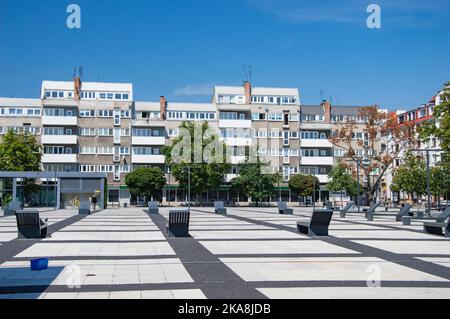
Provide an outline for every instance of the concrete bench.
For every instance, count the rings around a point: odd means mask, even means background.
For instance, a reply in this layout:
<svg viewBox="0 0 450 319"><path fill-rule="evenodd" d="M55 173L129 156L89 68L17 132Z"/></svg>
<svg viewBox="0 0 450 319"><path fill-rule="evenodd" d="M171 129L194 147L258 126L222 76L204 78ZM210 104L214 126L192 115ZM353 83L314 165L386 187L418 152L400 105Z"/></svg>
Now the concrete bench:
<svg viewBox="0 0 450 319"><path fill-rule="evenodd" d="M395 216L396 220L397 221L398 221L402 220L403 216L408 216L406 215L410 214L411 206L407 204L406 205L402 207L398 213L386 213L382 212L376 213L377 212L367 213L367 220L372 222L375 216L384 217Z"/></svg>
<svg viewBox="0 0 450 319"><path fill-rule="evenodd" d="M424 222L424 232L430 234L438 235L441 236L450 237L450 220L446 222Z"/></svg>
<svg viewBox="0 0 450 319"><path fill-rule="evenodd" d="M411 225L411 221L414 220L429 220L429 221L433 220L437 223L443 223L447 220L446 219L450 218L450 207L443 212L442 213L435 217L423 217L423 215L421 216L405 216L402 218L403 224L404 225Z"/></svg>
<svg viewBox="0 0 450 319"><path fill-rule="evenodd" d="M224 202L222 201L215 201L214 204L215 213L218 214L222 214L226 215L227 214L227 210L224 205Z"/></svg>
<svg viewBox="0 0 450 319"><path fill-rule="evenodd" d="M354 204L352 203L354 202L349 202L343 209L339 210L340 214L340 218L345 218L347 213Z"/></svg>
<svg viewBox="0 0 450 319"><path fill-rule="evenodd" d="M78 209L78 214L81 215L90 215L91 213L91 206L90 202L86 201L84 201L80 203L80 205Z"/></svg>
<svg viewBox="0 0 450 319"><path fill-rule="evenodd" d="M148 204L148 214L159 214L159 202L153 201L149 201Z"/></svg>
<svg viewBox="0 0 450 319"><path fill-rule="evenodd" d="M282 201L278 201L280 202L277 202L277 206L279 214L287 214L292 215L293 213L293 209L288 208L286 202Z"/></svg>
<svg viewBox="0 0 450 319"><path fill-rule="evenodd" d="M333 215L334 210L314 210L312 216L310 220L298 221L297 224L298 231L303 234L310 236L328 236L328 230L331 219Z"/></svg>
<svg viewBox="0 0 450 319"><path fill-rule="evenodd" d="M8 204L4 210L4 216L11 216L15 215L16 212L21 210L22 208L22 206L20 202L14 201Z"/></svg>
<svg viewBox="0 0 450 319"><path fill-rule="evenodd" d="M169 222L167 226L167 232L169 236L180 237L189 237L189 228L190 212L187 210L169 210Z"/></svg>
<svg viewBox="0 0 450 319"><path fill-rule="evenodd" d="M35 210L25 211L26 210L16 211L16 217L18 232L18 237L21 239L28 239L45 238L47 235L47 230L48 226L47 221L42 221L40 218L39 211Z"/></svg>

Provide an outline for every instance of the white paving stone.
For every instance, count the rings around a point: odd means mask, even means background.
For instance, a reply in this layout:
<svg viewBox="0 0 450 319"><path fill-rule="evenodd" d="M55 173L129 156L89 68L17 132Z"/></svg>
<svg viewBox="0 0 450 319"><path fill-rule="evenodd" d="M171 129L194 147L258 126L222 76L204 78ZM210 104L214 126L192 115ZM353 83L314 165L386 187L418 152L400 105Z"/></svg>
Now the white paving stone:
<svg viewBox="0 0 450 319"><path fill-rule="evenodd" d="M258 290L269 298L272 299L446 299L450 298L450 288L426 288L408 287L404 288L382 287L377 288L361 287L315 287L311 288L259 288Z"/></svg>
<svg viewBox="0 0 450 319"><path fill-rule="evenodd" d="M243 279L247 281L366 281L370 278L371 272L370 273L371 266L380 271L380 277L381 281L448 281L440 277L435 276L377 258L361 257L337 257L333 258L221 258L223 262Z"/></svg>

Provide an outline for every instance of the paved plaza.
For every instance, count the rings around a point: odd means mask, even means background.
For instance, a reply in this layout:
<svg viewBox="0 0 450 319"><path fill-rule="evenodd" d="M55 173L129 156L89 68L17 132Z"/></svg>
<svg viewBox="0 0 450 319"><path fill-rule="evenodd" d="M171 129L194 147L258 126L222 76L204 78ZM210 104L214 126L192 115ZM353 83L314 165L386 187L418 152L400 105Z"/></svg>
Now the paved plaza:
<svg viewBox="0 0 450 319"><path fill-rule="evenodd" d="M362 215L350 214L343 220L336 211L332 220L329 237L310 237L297 233L296 223L299 219L311 217L312 208L294 207L294 215L279 215L276 208L247 208L229 208L226 216L214 214L213 208L192 208L190 223L190 238L168 238L165 230L170 208L160 208L160 215L148 215L142 208L110 209L87 216L82 216L71 210L43 211L40 217L49 219L51 237L43 240L18 240L15 217L0 217L0 298L64 299L106 299L123 298L142 299L267 298L450 298L450 239L422 233L422 221L413 221L411 226L405 226L393 216L377 217L370 223ZM30 258L48 257L50 261L48 270L34 272L29 269Z"/></svg>

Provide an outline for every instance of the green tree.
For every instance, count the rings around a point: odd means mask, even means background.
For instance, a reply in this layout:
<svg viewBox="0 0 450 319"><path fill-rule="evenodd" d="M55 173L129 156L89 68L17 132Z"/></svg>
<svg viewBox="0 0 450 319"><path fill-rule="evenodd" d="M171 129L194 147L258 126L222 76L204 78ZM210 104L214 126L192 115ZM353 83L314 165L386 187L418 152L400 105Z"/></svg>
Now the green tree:
<svg viewBox="0 0 450 319"><path fill-rule="evenodd" d="M25 132L17 133L10 129L3 137L0 144L0 171L40 171L41 169L42 148L34 136ZM25 201L29 201L31 194L37 191L37 186L34 179L25 179L22 183L24 190Z"/></svg>
<svg viewBox="0 0 450 319"><path fill-rule="evenodd" d="M441 164L431 168L430 171L431 176L430 181L430 191L433 196L437 197L439 206L440 204L440 199L441 195L447 197L450 193L450 165L445 163L441 163Z"/></svg>
<svg viewBox="0 0 450 319"><path fill-rule="evenodd" d="M125 183L129 188L131 193L135 196L145 196L148 201L154 198L160 198L163 189L166 183L165 174L160 168L155 168L145 167L143 168L139 168L130 173L126 176Z"/></svg>
<svg viewBox="0 0 450 319"><path fill-rule="evenodd" d="M426 171L425 164L422 159L418 158L410 151L408 151L405 156L404 163L398 168L394 171L393 184L393 189L404 192L408 194L410 198L414 198L414 193L418 198L426 193Z"/></svg>
<svg viewBox="0 0 450 319"><path fill-rule="evenodd" d="M295 175L290 178L289 183L289 188L295 193L301 196L312 196L314 191L317 192L317 191L320 186L320 182L318 178L314 176L310 175Z"/></svg>
<svg viewBox="0 0 450 319"><path fill-rule="evenodd" d="M274 184L275 180L274 175L270 174L264 174L263 170L267 165L267 164L260 162L258 158L257 163L246 163L241 165L238 177L234 178L231 182L233 190L238 190L242 193L251 198L252 201L258 206L265 199L271 196L272 192L274 188Z"/></svg>
<svg viewBox="0 0 450 319"><path fill-rule="evenodd" d="M327 185L327 189L332 192L341 192L341 204L342 202L342 192L344 192L348 195L352 196L356 196L358 191L358 183L347 170L344 165L338 165L332 169L332 171L328 174L329 180ZM360 184L360 193L363 189L363 186Z"/></svg>
<svg viewBox="0 0 450 319"><path fill-rule="evenodd" d="M0 146L0 171L40 171L41 166L42 148L34 136L27 133L16 133L12 130L9 130L3 137Z"/></svg>
<svg viewBox="0 0 450 319"><path fill-rule="evenodd" d="M448 155L450 152L450 81L445 83L442 91L439 95L440 103L434 107L433 113L434 117L434 121L427 123L423 124L419 129L419 133L421 138L425 140L429 140L433 136L434 136L440 139L442 148Z"/></svg>
<svg viewBox="0 0 450 319"><path fill-rule="evenodd" d="M211 134L211 129L206 121L200 125L192 122L183 122L179 128L189 133L189 136L180 136L173 140L172 144L164 147L162 151L165 156L167 165L171 168L171 172L179 184L180 189L187 191L188 187L188 170L190 170L191 188L191 193L196 194L198 199L199 195L208 190L213 189L218 189L224 182L225 176L229 171L232 166L226 162L226 148L224 144L220 142L217 134ZM187 150L190 154L179 153L180 156L186 155L185 160L180 161L173 158L172 153L177 146L181 143L185 143L186 138L191 139ZM209 159L205 156L211 145L215 145L217 150L222 152L222 160ZM200 142L195 139L196 132L200 133ZM211 150L211 156L216 156L216 150Z"/></svg>

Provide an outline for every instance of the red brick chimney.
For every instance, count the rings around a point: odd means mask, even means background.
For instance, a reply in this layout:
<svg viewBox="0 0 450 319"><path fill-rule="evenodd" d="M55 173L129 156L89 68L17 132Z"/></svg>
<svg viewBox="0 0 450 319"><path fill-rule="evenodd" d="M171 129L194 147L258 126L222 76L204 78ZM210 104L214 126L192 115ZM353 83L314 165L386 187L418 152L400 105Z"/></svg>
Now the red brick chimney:
<svg viewBox="0 0 450 319"><path fill-rule="evenodd" d="M330 123L331 119L331 105L326 99L324 100L323 100L322 104L321 104L324 110L325 121L326 123Z"/></svg>
<svg viewBox="0 0 450 319"><path fill-rule="evenodd" d="M81 88L82 84L81 82L81 78L79 77L74 77L74 98L77 102L78 101L80 100Z"/></svg>
<svg viewBox="0 0 450 319"><path fill-rule="evenodd" d="M251 103L252 90L252 86L250 82L248 81L244 81L245 97L245 104L250 105Z"/></svg>
<svg viewBox="0 0 450 319"><path fill-rule="evenodd" d="M160 99L160 112L161 118L162 120L166 120L166 117L167 103L165 96L161 96Z"/></svg>

